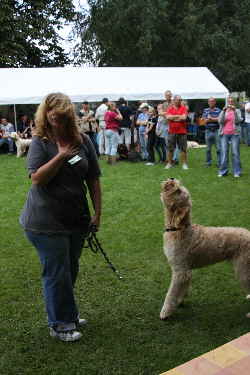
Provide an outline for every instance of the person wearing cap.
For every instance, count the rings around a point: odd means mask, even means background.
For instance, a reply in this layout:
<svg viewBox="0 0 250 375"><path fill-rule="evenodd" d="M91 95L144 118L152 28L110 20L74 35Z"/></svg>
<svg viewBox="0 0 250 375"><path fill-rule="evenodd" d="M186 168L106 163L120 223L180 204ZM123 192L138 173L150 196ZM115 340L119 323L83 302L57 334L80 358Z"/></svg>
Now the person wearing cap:
<svg viewBox="0 0 250 375"><path fill-rule="evenodd" d="M104 155L105 153L105 136L104 132L106 125L104 118L106 113L108 109L108 102L109 102L108 98L103 98L102 103L102 104L98 106L96 110L95 117L99 124L98 143L99 149L99 153L100 155Z"/></svg>

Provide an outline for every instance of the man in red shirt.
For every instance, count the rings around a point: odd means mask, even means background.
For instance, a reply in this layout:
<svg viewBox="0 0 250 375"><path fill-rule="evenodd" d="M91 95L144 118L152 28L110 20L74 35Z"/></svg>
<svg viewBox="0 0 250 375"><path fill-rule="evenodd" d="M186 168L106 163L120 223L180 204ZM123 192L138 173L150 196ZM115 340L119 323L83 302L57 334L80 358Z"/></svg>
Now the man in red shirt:
<svg viewBox="0 0 250 375"><path fill-rule="evenodd" d="M173 153L176 146L177 145L181 153L180 155L182 164L182 168L186 170L188 169L187 162L187 121L186 123L188 112L187 107L181 103L183 101L179 95L175 95L173 99L173 105L169 106L166 112L166 118L168 122L169 127L168 134L168 162L165 168L168 169L173 166Z"/></svg>

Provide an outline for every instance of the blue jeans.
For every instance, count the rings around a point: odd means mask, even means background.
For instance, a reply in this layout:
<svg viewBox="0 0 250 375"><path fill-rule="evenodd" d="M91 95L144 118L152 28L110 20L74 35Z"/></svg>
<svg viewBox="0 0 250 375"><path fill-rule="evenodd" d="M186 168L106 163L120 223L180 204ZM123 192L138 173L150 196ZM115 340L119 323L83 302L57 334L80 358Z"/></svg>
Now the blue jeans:
<svg viewBox="0 0 250 375"><path fill-rule="evenodd" d="M156 141L155 148L159 156L159 161L161 161L165 162L166 160L166 155L167 149L166 145L165 138L156 136Z"/></svg>
<svg viewBox="0 0 250 375"><path fill-rule="evenodd" d="M208 129L206 129L205 132L205 141L207 146L206 157L206 161L207 165L211 165L212 163L212 145L214 144L216 148L217 158L217 162L218 166L220 166L221 158L221 148L219 131L218 130L212 131Z"/></svg>
<svg viewBox="0 0 250 375"><path fill-rule="evenodd" d="M13 139L9 137L10 138L1 138L0 141L0 147L4 144L8 144L9 152L12 153L14 152L14 143Z"/></svg>
<svg viewBox="0 0 250 375"><path fill-rule="evenodd" d="M228 173L229 149L230 143L231 145L232 161L232 167L234 176L235 175L240 175L241 173L240 151L240 135L229 135L225 134L221 136L221 157L220 174L225 175Z"/></svg>
<svg viewBox="0 0 250 375"><path fill-rule="evenodd" d="M141 155L143 160L147 160L148 156L147 147L147 139L145 138L146 126L140 126L139 129L139 135L140 147Z"/></svg>
<svg viewBox="0 0 250 375"><path fill-rule="evenodd" d="M248 128L247 123L242 123L241 126L241 143L246 144L248 144ZM250 123L249 126L250 128Z"/></svg>
<svg viewBox="0 0 250 375"><path fill-rule="evenodd" d="M245 122L247 123L245 123L247 135L247 145L250 146L250 123Z"/></svg>
<svg viewBox="0 0 250 375"><path fill-rule="evenodd" d="M119 136L118 132L114 131L110 129L106 129L105 132L105 154L111 156L116 156L117 152L118 145L119 141Z"/></svg>
<svg viewBox="0 0 250 375"><path fill-rule="evenodd" d="M59 234L50 235L26 231L26 236L36 249L38 253L42 267L42 277L45 301L48 318L48 324L52 327L63 324L70 324L78 321L78 311L74 296L73 289L76 281L79 268L79 259L81 255L84 242L84 234L77 232L69 235Z"/></svg>

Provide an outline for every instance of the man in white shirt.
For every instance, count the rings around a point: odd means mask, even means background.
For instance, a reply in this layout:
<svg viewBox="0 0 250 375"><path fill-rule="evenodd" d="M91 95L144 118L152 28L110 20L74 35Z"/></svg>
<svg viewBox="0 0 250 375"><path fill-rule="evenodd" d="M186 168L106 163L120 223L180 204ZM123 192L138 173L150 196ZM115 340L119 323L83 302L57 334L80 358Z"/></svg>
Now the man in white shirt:
<svg viewBox="0 0 250 375"><path fill-rule="evenodd" d="M1 118L0 129L1 138L0 139L0 146L1 148L4 144L8 144L9 152L9 154L13 154L14 152L14 142L12 138L10 137L11 133L15 131L13 124L9 123L6 118Z"/></svg>
<svg viewBox="0 0 250 375"><path fill-rule="evenodd" d="M250 101L245 104L245 122L247 129L247 144L250 148Z"/></svg>
<svg viewBox="0 0 250 375"><path fill-rule="evenodd" d="M108 100L107 98L103 98L102 103L96 110L95 117L99 124L98 143L99 147L99 151L100 155L104 155L105 153L105 143L104 132L106 125L104 119L105 113L107 112L108 108L107 103L108 105Z"/></svg>

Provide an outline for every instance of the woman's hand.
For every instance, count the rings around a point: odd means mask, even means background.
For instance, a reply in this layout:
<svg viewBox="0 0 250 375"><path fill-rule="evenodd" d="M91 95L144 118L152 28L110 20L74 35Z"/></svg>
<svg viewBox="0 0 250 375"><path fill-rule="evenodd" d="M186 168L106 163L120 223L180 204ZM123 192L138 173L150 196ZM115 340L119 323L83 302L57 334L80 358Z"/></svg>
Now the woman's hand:
<svg viewBox="0 0 250 375"><path fill-rule="evenodd" d="M60 145L59 141L58 143L57 141L58 153L64 160L66 158L77 154L79 150L78 149L75 145L68 144L66 145Z"/></svg>
<svg viewBox="0 0 250 375"><path fill-rule="evenodd" d="M91 220L91 224L89 225L94 225L96 228L98 232L100 225L100 215L95 215L93 216L92 216Z"/></svg>

